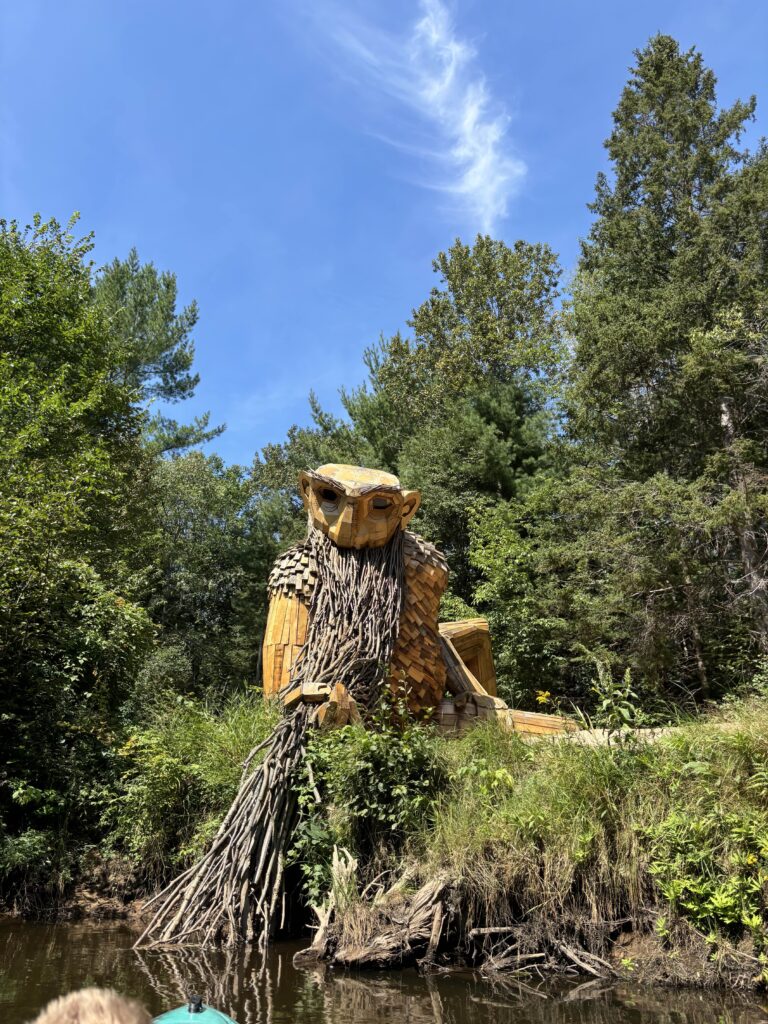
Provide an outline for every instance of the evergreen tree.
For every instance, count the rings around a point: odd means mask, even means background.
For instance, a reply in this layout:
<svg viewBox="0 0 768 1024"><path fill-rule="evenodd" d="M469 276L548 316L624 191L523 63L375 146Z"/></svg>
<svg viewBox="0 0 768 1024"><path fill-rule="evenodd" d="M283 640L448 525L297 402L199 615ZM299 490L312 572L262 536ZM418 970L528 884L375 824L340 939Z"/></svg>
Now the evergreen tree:
<svg viewBox="0 0 768 1024"><path fill-rule="evenodd" d="M199 382L199 375L193 372L194 346L191 335L198 319L198 308L194 301L177 313L177 285L175 273L158 271L152 263L141 264L135 247L125 260L115 259L100 271L93 286L94 298L110 317L115 379L122 385L133 389L139 401L150 405L158 400L168 403L177 403L192 396ZM160 412L155 412L148 424L148 434L154 447L161 452L179 451L212 439L222 433L223 427L208 428L209 413L196 418L192 424L182 424Z"/></svg>
<svg viewBox="0 0 768 1024"><path fill-rule="evenodd" d="M764 391L766 301L768 297L768 154L763 146L753 156L737 149L740 136L754 109L754 100L718 110L714 76L694 50L683 54L674 39L658 35L640 52L616 111L608 147L613 174L598 176L592 229L582 248L569 324L576 341L568 397L569 417L558 479L539 485L529 499L476 522L474 559L486 580L480 592L500 629L510 671L531 690L538 686L581 697L590 676L580 666L597 660L633 670L646 694L707 696L728 689L751 674L766 644L768 429ZM503 558L515 568L505 574Z"/></svg>
<svg viewBox="0 0 768 1024"><path fill-rule="evenodd" d="M444 550L449 559L451 593L459 599L454 611L471 602L478 575L469 558L469 520L473 510L521 495L546 464L546 438L552 426L549 378L560 358L560 331L555 309L559 271L556 257L547 246L518 241L511 247L480 234L472 247L457 240L448 251L439 253L433 264L442 286L433 288L428 299L413 311L409 324L414 336L406 340L399 334L366 351L369 381L356 391L343 392L344 404L358 432L370 443L379 464L398 472L406 485L422 489L424 500L416 527Z"/></svg>
<svg viewBox="0 0 768 1024"><path fill-rule="evenodd" d="M661 470L691 478L702 472L707 458L727 443L721 421L726 395L691 386L691 360L697 357L691 342L693 332L712 329L722 314L733 308L752 321L765 298L768 281L768 227L763 213L768 203L768 154L763 147L753 157L737 148L740 137L755 108L755 99L718 110L714 76L694 49L684 54L669 36L657 36L640 52L614 115L614 128L606 144L613 168L613 178L598 174L595 202L590 207L597 217L583 246L574 292L572 328L576 340L571 407L571 431L580 442L598 443L627 474L640 478Z"/></svg>
<svg viewBox="0 0 768 1024"><path fill-rule="evenodd" d="M736 148L745 124L754 114L755 99L718 110L714 76L694 50L682 54L672 38L657 35L641 53L614 116L614 129L606 145L614 166L613 183L599 175L594 210L598 217L584 246L574 299L574 328L577 339L573 397L575 436L599 445L628 478L642 480L659 471L692 483L712 478L712 502L743 505L731 524L742 554L736 571L731 558L722 567L729 589L740 589L735 579L743 574L742 592L753 607L757 629L768 640L765 550L757 540L765 528L760 505L750 501L765 489L768 466L768 411L750 380L765 356L761 327L768 298L768 152L763 146L754 157Z"/></svg>

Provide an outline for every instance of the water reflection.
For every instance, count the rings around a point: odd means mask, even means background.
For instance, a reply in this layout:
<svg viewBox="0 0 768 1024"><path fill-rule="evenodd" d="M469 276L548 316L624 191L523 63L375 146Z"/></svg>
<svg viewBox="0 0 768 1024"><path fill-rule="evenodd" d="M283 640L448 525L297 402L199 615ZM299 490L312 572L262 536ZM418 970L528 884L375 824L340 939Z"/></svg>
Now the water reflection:
<svg viewBox="0 0 768 1024"><path fill-rule="evenodd" d="M112 986L143 1001L154 1015L179 1004L194 990L244 1024L372 1024L523 1024L636 1024L653 1021L662 1024L751 1024L768 1021L762 1006L733 995L645 990L630 986L607 986L599 982L573 983L567 986L516 980L488 982L472 974L439 974L421 977L414 972L356 975L322 970L297 972L291 964L295 946L277 946L264 958L253 952L225 952L190 950L131 951L132 933L125 928L88 925L50 926L0 922L0 1018L21 1022L31 1019L51 997L90 984Z"/></svg>

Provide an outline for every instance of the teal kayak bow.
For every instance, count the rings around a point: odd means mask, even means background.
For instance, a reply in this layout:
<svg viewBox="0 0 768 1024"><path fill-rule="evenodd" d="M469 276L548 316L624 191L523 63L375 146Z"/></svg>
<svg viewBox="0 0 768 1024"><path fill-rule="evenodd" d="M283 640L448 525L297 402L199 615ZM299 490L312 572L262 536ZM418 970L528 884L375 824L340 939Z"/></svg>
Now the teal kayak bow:
<svg viewBox="0 0 768 1024"><path fill-rule="evenodd" d="M233 1019L221 1012L209 1006L205 1006L200 996L190 996L186 1005L162 1014L154 1019L154 1024L238 1024Z"/></svg>

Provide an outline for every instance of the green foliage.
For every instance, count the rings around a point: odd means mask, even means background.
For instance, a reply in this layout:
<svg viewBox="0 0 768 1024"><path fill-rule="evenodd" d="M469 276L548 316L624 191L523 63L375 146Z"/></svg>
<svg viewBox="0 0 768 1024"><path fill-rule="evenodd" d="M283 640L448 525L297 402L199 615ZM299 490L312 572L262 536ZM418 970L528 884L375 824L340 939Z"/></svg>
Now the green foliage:
<svg viewBox="0 0 768 1024"><path fill-rule="evenodd" d="M418 531L439 545L448 558L451 570L450 585L452 592L466 602L472 599L480 577L471 561L468 542L468 527L473 514L525 494L537 472L542 472L548 463L545 453L549 418L539 404L516 384L499 384L488 382L483 393L468 399L457 400L443 408L439 420L426 421L404 445L399 457L398 471L405 485L418 488L423 496L418 521Z"/></svg>
<svg viewBox="0 0 768 1024"><path fill-rule="evenodd" d="M614 129L607 143L613 175L599 175L593 209L597 217L582 251L568 323L576 341L568 393L572 472L550 495L549 507L538 504L531 510L528 548L535 573L555 561L575 606L578 642L595 653L597 640L618 664L631 667L651 689L710 697L746 677L765 647L768 623L765 571L768 420L759 393L764 372L768 234L762 212L768 199L768 153L763 146L753 156L738 149L739 136L754 110L754 101L717 108L714 76L694 50L682 53L673 38L659 35L641 50L614 115ZM580 611L602 606L608 628L593 639ZM576 559L591 573L592 584L579 572ZM538 616L546 620L550 600L546 597Z"/></svg>
<svg viewBox="0 0 768 1024"><path fill-rule="evenodd" d="M487 607L498 649L501 675L512 678L517 698L530 701L533 690L544 688L582 704L590 705L590 665L597 659L621 674L631 668L640 699L688 701L690 694L717 696L750 678L760 654L760 636L750 627L751 609L740 595L744 570L739 545L742 502L716 501L706 479L689 485L661 473L643 482L621 481L599 468L577 469L564 479L542 481L522 502L477 514L473 523L471 557L485 578L475 597Z"/></svg>
<svg viewBox="0 0 768 1024"><path fill-rule="evenodd" d="M345 848L371 865L392 866L406 839L426 822L445 776L436 740L430 729L410 719L405 708L383 702L370 729L357 724L313 735L307 746L306 768L297 788L301 815L290 857L301 865L305 892L310 901L318 904L329 887L331 860L334 846Z"/></svg>
<svg viewBox="0 0 768 1024"><path fill-rule="evenodd" d="M109 751L116 712L151 641L152 631L146 612L135 600L144 578L132 547L148 523L147 459L141 445L142 417L129 390L114 379L108 319L91 301L88 239L77 241L57 224L38 221L26 232L14 224L0 224L0 523L0 829L9 836L55 831L66 835L78 807L76 830L85 835L95 826L99 811L86 802L94 794L90 781L108 775Z"/></svg>
<svg viewBox="0 0 768 1024"><path fill-rule="evenodd" d="M470 920L464 923L507 924L521 919L546 928L555 920L570 927L575 920L608 920L634 909L651 890L630 820L635 793L644 785L645 767L641 758L623 745L596 748L567 743L526 745L516 736L490 724L473 730L459 740L446 743L450 782L435 813L433 824L423 838L426 849L422 856L426 872L446 871L461 882Z"/></svg>
<svg viewBox="0 0 768 1024"><path fill-rule="evenodd" d="M396 465L403 442L425 423L442 421L444 411L465 398L484 393L488 384L516 384L523 394L540 392L543 371L556 367L560 351L560 340L554 310L559 272L556 257L547 246L518 241L511 247L480 234L472 247L457 240L449 250L439 253L432 265L444 287L432 289L429 299L413 311L409 324L413 331L413 339L403 339L399 334L366 351L369 383L356 391L343 392L346 409L356 425L388 465Z"/></svg>
<svg viewBox="0 0 768 1024"><path fill-rule="evenodd" d="M681 372L691 353L691 333L711 328L718 312L736 305L750 318L755 298L766 295L764 204L768 182L765 151L751 157L736 148L745 123L754 116L755 99L718 111L714 76L695 49L682 54L675 40L659 34L635 55L637 60L614 115L614 129L606 144L614 176L598 175L593 211L598 215L584 245L574 291L573 330L577 340L572 395L573 427L578 436L606 444L633 474L645 475L662 469L688 477L698 473L706 453L723 446L719 405L724 393L686 389ZM680 436L694 442L682 446Z"/></svg>
<svg viewBox="0 0 768 1024"><path fill-rule="evenodd" d="M473 510L524 494L532 476L546 467L545 445L551 425L547 372L556 367L560 352L560 333L554 309L559 271L555 255L545 246L518 241L512 247L480 235L472 247L457 240L448 251L439 253L433 265L442 286L433 288L429 298L411 313L412 340L396 336L366 351L369 380L361 389L343 393L344 404L356 428L369 440L381 462L398 472L406 486L418 487L424 496L417 528L445 551L451 563L451 590L463 600L471 603L477 576L468 557L468 521Z"/></svg>
<svg viewBox="0 0 768 1024"><path fill-rule="evenodd" d="M192 372L195 348L190 336L198 320L198 309L194 301L180 312L176 313L177 285L175 274L168 272L158 272L152 263L141 264L135 247L125 260L115 259L100 271L93 285L95 303L109 316L114 376L122 385L132 389L143 403L159 399L172 404L193 396L200 375ZM156 413L147 427L153 446L160 451L176 451L209 440L221 434L223 426L208 430L209 415L205 414L190 425L182 425L161 413Z"/></svg>
<svg viewBox="0 0 768 1024"><path fill-rule="evenodd" d="M763 891L768 881L768 819L764 813L756 821L751 810L748 814L699 813L694 816L681 809L674 809L649 835L652 842L652 858L651 873L657 878L660 891L673 907L681 911L699 928L708 933L719 930L738 935L744 927L752 931L761 944L765 941L764 915L766 910Z"/></svg>
<svg viewBox="0 0 768 1024"><path fill-rule="evenodd" d="M719 932L735 940L745 931L752 936L759 951L765 946L768 915L768 791L764 770L765 746L761 732L766 710L762 702L750 705L755 718L751 723L743 710L737 714L737 724L744 730L723 736L702 735L692 728L671 743L674 752L659 777L668 795L662 810L642 832L649 849L649 870L668 904L716 941Z"/></svg>
<svg viewBox="0 0 768 1024"><path fill-rule="evenodd" d="M266 579L279 546L274 538L282 518L276 501L257 500L253 481L237 466L226 467L219 457L192 452L157 462L153 479L156 496L156 530L147 540L147 559L156 569L145 601L155 623L161 628L161 642L142 677L151 689L158 670L182 692L212 693L239 685L246 680L256 683L259 650L266 614Z"/></svg>
<svg viewBox="0 0 768 1024"><path fill-rule="evenodd" d="M268 735L280 715L277 706L251 694L231 696L218 710L194 700L168 694L158 700L151 721L128 737L119 752L120 782L115 795L103 813L110 847L126 855L146 882L155 882L200 854L217 829L239 786L243 763L252 749Z"/></svg>
<svg viewBox="0 0 768 1024"><path fill-rule="evenodd" d="M768 793L765 767L767 707L763 698L733 707L726 731L721 721L693 723L652 744L591 746L568 742L528 745L492 726L477 727L458 741L443 741L448 784L423 833L411 843L426 873L447 870L463 883L469 906L486 923L505 924L523 919L546 928L555 920L568 927L640 914L649 906L669 907L660 928L670 935L669 923L679 915L710 936L712 943L749 937L761 952L768 918Z"/></svg>
<svg viewBox="0 0 768 1024"><path fill-rule="evenodd" d="M31 229L0 225L0 634L0 876L5 891L62 886L71 875L84 849L102 841L105 810L120 789L120 772L128 770L141 827L128 845L134 855L146 840L147 868L158 872L162 856L177 857L186 819L173 800L180 799L210 818L227 785L215 789L213 766L191 760L189 748L155 760L158 815L167 814L150 822L150 782L119 758L128 726L140 723L135 742L149 760L158 719L145 735L141 728L157 711L158 693L220 695L256 678L260 635L266 613L264 582L277 547L278 503L257 496L242 470L196 452L162 460L161 451L182 448L214 435L200 421L188 429L146 411L152 401L176 402L190 395L197 383L190 334L198 317L194 304L176 314L176 277L140 263L134 251L125 262L115 261L94 280L89 259L91 239L76 240L66 229L37 219ZM197 798L179 796L197 777L204 790ZM229 705L224 717L234 731L240 718ZM173 799L162 787L177 786ZM193 762L187 775L182 757Z"/></svg>
<svg viewBox="0 0 768 1024"><path fill-rule="evenodd" d="M632 687L631 670L627 669L620 683L616 680L607 666L600 662L596 664L597 678L592 685L592 689L597 699L592 719L594 725L621 739L629 740L634 730L646 724L646 717L638 704L638 697Z"/></svg>

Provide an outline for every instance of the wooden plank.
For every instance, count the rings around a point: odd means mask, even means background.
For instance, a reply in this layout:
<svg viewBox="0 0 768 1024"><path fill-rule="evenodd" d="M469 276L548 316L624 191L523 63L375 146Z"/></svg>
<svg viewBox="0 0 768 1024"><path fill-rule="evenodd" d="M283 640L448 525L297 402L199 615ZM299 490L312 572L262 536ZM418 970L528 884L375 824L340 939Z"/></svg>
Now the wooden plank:
<svg viewBox="0 0 768 1024"><path fill-rule="evenodd" d="M291 627L296 615L295 608L296 600L284 599L284 610L283 623L280 641L285 647L291 644Z"/></svg>
<svg viewBox="0 0 768 1024"><path fill-rule="evenodd" d="M337 682L330 690L327 700L318 706L315 718L318 725L323 728L341 727L351 721L359 720L359 715L356 704L343 684Z"/></svg>
<svg viewBox="0 0 768 1024"><path fill-rule="evenodd" d="M488 621L482 618L475 618L476 619L459 620L451 622L443 622L439 624L438 628L441 634L455 641L456 638L469 637L482 633L490 635L490 633Z"/></svg>
<svg viewBox="0 0 768 1024"><path fill-rule="evenodd" d="M279 594L274 598L275 606L275 615L273 621L273 626L270 641L275 645L279 645L282 641L282 636L289 599L283 594Z"/></svg>
<svg viewBox="0 0 768 1024"><path fill-rule="evenodd" d="M305 643L308 627L308 607L303 601L299 601L297 612L297 624L296 643L300 646Z"/></svg>
<svg viewBox="0 0 768 1024"><path fill-rule="evenodd" d="M319 703L327 699L330 693L330 687L324 684L312 683L308 682L302 684L301 689L303 700L308 703Z"/></svg>
<svg viewBox="0 0 768 1024"><path fill-rule="evenodd" d="M301 687L299 686L295 686L282 695L281 693L281 699L285 707L288 708L292 707L300 702L302 698Z"/></svg>
<svg viewBox="0 0 768 1024"><path fill-rule="evenodd" d="M262 683L265 696L269 697L274 695L277 688L275 684L274 671L274 647L270 644L265 643L263 648L262 657Z"/></svg>
<svg viewBox="0 0 768 1024"><path fill-rule="evenodd" d="M467 692L487 695L486 691L475 677L469 671L457 652L451 640L440 633L439 638L444 659L446 663L447 673L447 687L451 693L456 694Z"/></svg>

